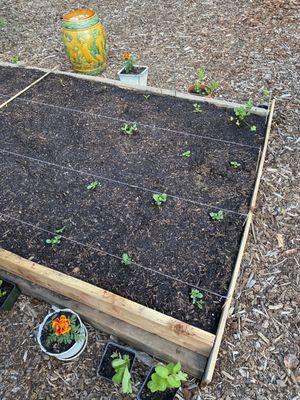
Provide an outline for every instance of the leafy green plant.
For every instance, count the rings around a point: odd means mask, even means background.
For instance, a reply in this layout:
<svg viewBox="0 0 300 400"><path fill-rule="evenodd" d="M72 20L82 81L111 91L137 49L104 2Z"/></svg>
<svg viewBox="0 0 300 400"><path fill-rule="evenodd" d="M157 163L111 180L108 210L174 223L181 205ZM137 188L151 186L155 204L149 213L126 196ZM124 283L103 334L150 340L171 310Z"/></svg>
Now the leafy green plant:
<svg viewBox="0 0 300 400"><path fill-rule="evenodd" d="M206 89L204 89L207 95L211 95L220 87L220 83L217 81L211 80L213 81L208 82L208 83L205 88Z"/></svg>
<svg viewBox="0 0 300 400"><path fill-rule="evenodd" d="M88 184L86 188L88 189L86 190L94 190L98 187L101 186L100 182L96 181L91 182L89 185Z"/></svg>
<svg viewBox="0 0 300 400"><path fill-rule="evenodd" d="M0 298L3 298L5 295L6 297L7 291L3 289L1 289L2 284L3 286L3 280L0 279Z"/></svg>
<svg viewBox="0 0 300 400"><path fill-rule="evenodd" d="M201 107L199 103L194 103L193 106L193 111L194 113L198 113L202 112Z"/></svg>
<svg viewBox="0 0 300 400"><path fill-rule="evenodd" d="M190 295L191 301L192 299L192 304L197 306L199 309L203 309L203 299L204 295L197 289L192 289Z"/></svg>
<svg viewBox="0 0 300 400"><path fill-rule="evenodd" d="M4 29L2 28L6 27L7 23L6 19L4 17L0 17L0 29Z"/></svg>
<svg viewBox="0 0 300 400"><path fill-rule="evenodd" d="M224 214L222 210L221 210L217 212L212 212L209 214L212 220L217 221L223 220L224 218Z"/></svg>
<svg viewBox="0 0 300 400"><path fill-rule="evenodd" d="M191 152L192 151L189 150L185 151L185 152L180 155L185 158L189 158L191 156Z"/></svg>
<svg viewBox="0 0 300 400"><path fill-rule="evenodd" d="M121 129L123 132L129 136L131 136L136 132L137 132L138 129L137 124L135 121L134 123L130 124L125 123Z"/></svg>
<svg viewBox="0 0 300 400"><path fill-rule="evenodd" d="M64 314L59 315L61 316L54 315L52 319L47 322L46 326L49 331L46 338L46 345L48 346L55 343L68 345L74 341L77 342L83 341L85 337L84 330L80 325L76 316L73 313L70 317Z"/></svg>
<svg viewBox="0 0 300 400"><path fill-rule="evenodd" d="M46 239L46 241L45 242L53 247L54 247L60 244L61 242L62 237L62 233L65 231L65 227L63 227L54 231L57 233L51 238Z"/></svg>
<svg viewBox="0 0 300 400"><path fill-rule="evenodd" d="M175 364L174 363L170 363L166 366L158 364L155 368L155 372L151 376L151 380L147 384L148 389L153 393L166 391L167 389L178 388L181 386L182 382L186 381L188 377L187 374L181 371L181 363L179 362Z"/></svg>
<svg viewBox="0 0 300 400"><path fill-rule="evenodd" d="M161 206L165 203L166 203L168 195L164 193L159 193L161 194L154 194L152 197L156 206Z"/></svg>
<svg viewBox="0 0 300 400"><path fill-rule="evenodd" d="M121 263L126 266L128 266L132 263L132 259L128 254L127 252L123 252L121 259Z"/></svg>
<svg viewBox="0 0 300 400"><path fill-rule="evenodd" d="M197 78L195 82L194 83L194 90L196 93L200 93L201 89L201 85L205 77L205 73L203 68L199 68L197 71Z"/></svg>
<svg viewBox="0 0 300 400"><path fill-rule="evenodd" d="M253 103L252 99L249 99L245 104L235 108L234 109L235 116L231 116L230 119L232 121L238 126L241 126L242 123L244 123L249 127L252 132L254 132L257 130L256 125L249 125L246 120L250 115L253 107Z"/></svg>
<svg viewBox="0 0 300 400"><path fill-rule="evenodd" d="M229 163L232 168L236 169L240 167L242 165L236 161L230 161Z"/></svg>
<svg viewBox="0 0 300 400"><path fill-rule="evenodd" d="M111 364L115 372L115 373L112 378L112 381L117 384L122 384L122 392L125 394L131 394L132 392L132 383L130 371L130 359L128 354L124 354L123 356L119 353L118 352L114 352L111 356L113 359Z"/></svg>
<svg viewBox="0 0 300 400"><path fill-rule="evenodd" d="M21 60L20 59L18 55L14 55L11 59L11 62L13 63L17 63Z"/></svg>

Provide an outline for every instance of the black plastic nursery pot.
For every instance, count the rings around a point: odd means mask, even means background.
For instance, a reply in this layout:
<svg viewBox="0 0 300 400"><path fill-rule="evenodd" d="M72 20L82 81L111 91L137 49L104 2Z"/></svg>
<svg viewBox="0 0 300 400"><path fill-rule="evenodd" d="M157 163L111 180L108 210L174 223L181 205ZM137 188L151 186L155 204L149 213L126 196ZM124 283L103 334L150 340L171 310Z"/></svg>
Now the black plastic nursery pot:
<svg viewBox="0 0 300 400"><path fill-rule="evenodd" d="M131 373L136 356L136 352L132 349L128 347L117 344L113 342L109 341L106 345L105 349L100 361L97 371L97 376L102 377L112 382L112 378L115 372L111 364L112 360L111 355L115 352L121 353L121 356L125 355L129 355L130 361L130 366L129 371Z"/></svg>
<svg viewBox="0 0 300 400"><path fill-rule="evenodd" d="M167 389L166 391L153 393L148 389L147 384L151 379L151 375L155 372L155 367L152 367L152 368L147 375L147 376L140 389L137 396L137 400L173 400L175 396L179 389L176 388L172 389Z"/></svg>
<svg viewBox="0 0 300 400"><path fill-rule="evenodd" d="M15 284L8 281L2 279L3 281L1 288L7 292L6 295L1 298L0 299L0 311L8 311L12 309L14 304L19 296L20 295L20 291Z"/></svg>

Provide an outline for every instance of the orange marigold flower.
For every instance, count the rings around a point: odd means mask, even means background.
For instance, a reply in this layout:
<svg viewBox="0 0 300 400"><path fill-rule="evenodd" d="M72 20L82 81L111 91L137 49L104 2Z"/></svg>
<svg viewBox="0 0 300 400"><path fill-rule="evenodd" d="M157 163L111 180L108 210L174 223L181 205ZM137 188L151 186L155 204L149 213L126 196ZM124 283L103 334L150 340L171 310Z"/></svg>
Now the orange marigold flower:
<svg viewBox="0 0 300 400"><path fill-rule="evenodd" d="M121 57L126 60L130 59L131 57L131 53L124 53L124 55L123 53Z"/></svg>
<svg viewBox="0 0 300 400"><path fill-rule="evenodd" d="M55 331L54 333L56 336L61 335L67 334L71 330L71 326L70 319L65 316L66 315L62 315L59 317L55 318L52 322L52 327Z"/></svg>

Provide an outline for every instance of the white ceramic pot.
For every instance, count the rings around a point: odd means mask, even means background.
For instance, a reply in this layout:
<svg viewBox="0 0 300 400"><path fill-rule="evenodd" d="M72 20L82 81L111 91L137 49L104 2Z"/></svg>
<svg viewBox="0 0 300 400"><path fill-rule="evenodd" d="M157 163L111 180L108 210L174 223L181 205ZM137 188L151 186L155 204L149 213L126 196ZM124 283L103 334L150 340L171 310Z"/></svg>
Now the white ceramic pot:
<svg viewBox="0 0 300 400"><path fill-rule="evenodd" d="M54 308L57 310L46 316L41 324L39 325L37 333L37 341L40 347L43 352L60 360L69 361L73 360L79 356L84 350L87 344L88 334L87 330L85 326L81 320L78 314L69 309L58 309ZM41 337L43 328L47 322L51 319L53 315L57 314L59 312L65 312L73 314L77 317L81 327L84 331L84 336L85 336L83 340L75 343L71 348L64 352L60 353L51 353L42 345L41 341Z"/></svg>
<svg viewBox="0 0 300 400"><path fill-rule="evenodd" d="M148 67L146 66L141 66L139 65L136 67L143 68L145 69L139 74L127 74L123 72L125 69L124 67L118 72L119 80L128 84L133 85L147 86L148 72Z"/></svg>

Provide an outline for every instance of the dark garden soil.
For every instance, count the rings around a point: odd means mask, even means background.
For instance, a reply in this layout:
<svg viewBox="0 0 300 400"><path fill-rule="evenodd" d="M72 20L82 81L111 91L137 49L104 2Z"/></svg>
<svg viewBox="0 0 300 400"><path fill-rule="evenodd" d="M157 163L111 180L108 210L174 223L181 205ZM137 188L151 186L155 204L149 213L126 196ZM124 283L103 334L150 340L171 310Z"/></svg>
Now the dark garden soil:
<svg viewBox="0 0 300 400"><path fill-rule="evenodd" d="M44 347L48 351L52 353L58 353L56 354L62 353L68 350L75 344L75 340L72 340L69 344L63 343L47 343L47 339L52 330L51 327L51 323L54 319L60 317L61 315L65 315L70 318L73 314L66 312L57 312L59 313L53 315L47 322L44 326L41 336L41 342ZM79 323L78 318L76 324L77 326Z"/></svg>
<svg viewBox="0 0 300 400"><path fill-rule="evenodd" d="M0 307L2 306L9 295L12 289L13 289L13 285L8 282L3 280L3 281L0 287L1 292L6 294L1 297L0 298ZM0 275L0 279L1 281L1 277Z"/></svg>
<svg viewBox="0 0 300 400"><path fill-rule="evenodd" d="M114 367L113 369L112 364L112 360L113 360L111 356L116 352L122 356L127 355L129 356L130 364L130 366L129 371L130 371L133 364L135 355L134 352L129 351L120 346L117 346L111 343L109 343L100 361L99 367L97 371L97 375L109 379L110 381L115 373Z"/></svg>
<svg viewBox="0 0 300 400"><path fill-rule="evenodd" d="M229 111L209 104L201 104L202 113L193 113L193 102L165 96L152 95L146 100L143 94L93 82L58 75L50 76L2 111L0 124L1 156L0 172L1 176L0 211L2 217L0 227L1 246L20 255L86 281L211 332L215 332L224 298L227 292L255 180L259 149L264 137L264 118L252 116L248 123L257 125L257 132L253 133L246 127L238 128L229 122ZM191 304L189 296L192 287L198 287L204 294L204 307L202 311ZM45 244L45 240L54 236L55 230L65 226L61 244L53 248ZM120 130L125 121L137 121L138 132L130 138ZM152 196L156 191L169 194L167 202L160 208L153 205ZM224 208L224 221L211 221L209 213ZM125 250L135 261L128 267L122 265L119 258ZM96 179L102 185L93 190L87 190L87 185ZM241 165L236 169L230 168L230 161L238 161ZM0 68L0 75L10 79L6 68ZM0 94L7 95L14 92L11 85ZM13 69L17 74L14 79L18 81L23 70ZM181 155L188 150L192 152L188 159Z"/></svg>
<svg viewBox="0 0 300 400"><path fill-rule="evenodd" d="M127 73L125 69L123 70L122 70L121 74L132 75L137 75L142 73L146 68L144 67L134 67L132 71L128 73Z"/></svg>

